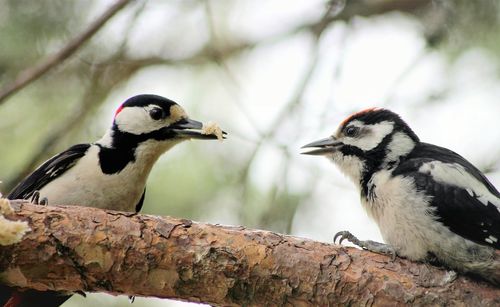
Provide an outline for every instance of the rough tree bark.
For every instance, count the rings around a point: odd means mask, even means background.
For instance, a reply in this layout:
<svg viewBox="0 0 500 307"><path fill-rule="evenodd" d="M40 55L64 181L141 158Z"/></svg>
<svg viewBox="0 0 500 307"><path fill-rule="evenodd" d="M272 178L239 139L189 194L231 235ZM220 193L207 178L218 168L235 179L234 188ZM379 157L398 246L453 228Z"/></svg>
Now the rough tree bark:
<svg viewBox="0 0 500 307"><path fill-rule="evenodd" d="M234 227L197 223L187 220L100 210L94 208L53 206L43 207L17 201L12 203L17 212L8 218L28 221L33 230L20 243L0 248L0 281L8 285L39 290L79 290L143 296L151 296L207 303L219 306L243 305L247 306L366 305L456 305L475 306L500 305L500 290L490 285L463 277L450 281L448 272L430 266L401 259L391 262L388 257L359 250L263 231Z"/></svg>

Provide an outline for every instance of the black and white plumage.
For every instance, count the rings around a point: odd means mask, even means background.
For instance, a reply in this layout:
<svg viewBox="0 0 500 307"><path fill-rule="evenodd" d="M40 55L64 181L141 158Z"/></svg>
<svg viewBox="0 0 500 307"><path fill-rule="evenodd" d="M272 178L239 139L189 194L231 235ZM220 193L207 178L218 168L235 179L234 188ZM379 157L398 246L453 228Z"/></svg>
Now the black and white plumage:
<svg viewBox="0 0 500 307"><path fill-rule="evenodd" d="M421 142L417 136L405 122L396 114L386 109L369 109L354 114L343 121L337 131L331 137L303 146L312 149L304 154L327 156L360 188L361 203L369 215L377 222L387 246L382 246L372 241L360 241L348 232L340 232L341 240L347 238L370 250L381 252L394 252L398 255L414 260L436 259L441 263L458 271L473 273L500 286L500 194L490 181L473 165L458 154L445 148Z"/></svg>
<svg viewBox="0 0 500 307"><path fill-rule="evenodd" d="M8 196L9 199L28 199L32 197L34 193L65 172L72 167L84 156L91 144L78 144L71 147L67 150L58 154L45 162L13 189Z"/></svg>
<svg viewBox="0 0 500 307"><path fill-rule="evenodd" d="M155 95L138 95L127 100L117 110L111 127L102 138L94 143L75 145L45 162L15 187L7 197L11 199L30 199L36 191L41 198L46 198L51 204L91 206L99 208L135 212L140 210L144 201L146 180L154 164L163 153L182 141L190 139L217 139L217 136L202 131L203 124L190 119L182 108L174 101ZM38 292L18 293L11 297L11 289L0 289L0 306L10 299L11 306L58 306L68 297L55 296L52 292L42 293Z"/></svg>
<svg viewBox="0 0 500 307"><path fill-rule="evenodd" d="M139 95L129 99L117 110L112 126L101 139L91 144L83 144L75 145L45 162L13 189L7 197L11 199L28 199L38 190L41 198L45 197L53 204L78 205L89 205L100 208L128 211L135 211L143 195L147 178L154 164L161 154L180 142L191 138L206 139L216 139L215 135L201 134L202 123L189 119L183 109L176 103L163 97L152 95Z"/></svg>

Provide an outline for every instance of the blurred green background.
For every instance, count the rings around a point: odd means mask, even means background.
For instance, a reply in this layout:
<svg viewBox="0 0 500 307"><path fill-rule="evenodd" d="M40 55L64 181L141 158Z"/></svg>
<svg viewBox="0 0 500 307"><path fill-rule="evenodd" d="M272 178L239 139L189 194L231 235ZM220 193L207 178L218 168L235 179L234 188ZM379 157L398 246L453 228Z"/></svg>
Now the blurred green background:
<svg viewBox="0 0 500 307"><path fill-rule="evenodd" d="M481 168L496 186L500 186L500 22L500 8L497 0L468 1L382 0L323 1L315 0L270 1L188 0L157 1L134 1L121 10L86 44L74 55L38 80L0 103L0 190L5 194L26 174L42 161L73 144L98 140L111 122L114 109L130 96L142 93L154 93L173 99L183 106L193 119L216 122L230 134L225 142L185 142L162 156L149 178L144 213L174 216L215 223L242 225L330 241L333 233L347 228L360 237L381 240L378 231L359 206L358 193L336 168L323 160L300 155L300 145L329 135L344 117L357 110L372 106L387 107L401 114L423 140L453 149ZM0 88L7 86L24 70L34 66L59 50L108 8L114 1L46 1L0 0ZM64 306L129 306L126 298L93 293L86 299L76 296ZM138 298L133 306L170 306L187 304L166 300Z"/></svg>

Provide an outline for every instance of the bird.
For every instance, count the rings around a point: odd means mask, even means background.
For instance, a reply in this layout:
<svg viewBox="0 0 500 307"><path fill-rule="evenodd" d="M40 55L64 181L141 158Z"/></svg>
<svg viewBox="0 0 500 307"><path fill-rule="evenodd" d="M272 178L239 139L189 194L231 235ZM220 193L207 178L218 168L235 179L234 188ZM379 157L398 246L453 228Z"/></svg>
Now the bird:
<svg viewBox="0 0 500 307"><path fill-rule="evenodd" d="M353 182L360 192L361 205L379 227L384 243L368 240L362 241L348 231L341 231L334 236L334 242L340 237L340 243L346 239L366 250L443 266L459 273L476 276L500 287L500 193L479 169L460 155L449 149L420 141L419 137L398 114L383 108L370 108L354 113L342 121L332 136L304 145L304 154L327 157Z"/></svg>
<svg viewBox="0 0 500 307"><path fill-rule="evenodd" d="M139 212L144 204L147 178L153 166L161 155L180 142L191 139L215 139L225 137L225 131L217 134L206 132L202 123L189 118L184 109L174 101L157 95L141 94L128 99L116 110L112 124L103 137L93 143L75 145L47 160L18 184L7 196L8 199L30 199L42 203L88 206L99 208L131 212ZM68 299L69 295L50 291L43 292L33 291L20 292L4 286L0 291L0 305L12 307L17 306L58 306Z"/></svg>

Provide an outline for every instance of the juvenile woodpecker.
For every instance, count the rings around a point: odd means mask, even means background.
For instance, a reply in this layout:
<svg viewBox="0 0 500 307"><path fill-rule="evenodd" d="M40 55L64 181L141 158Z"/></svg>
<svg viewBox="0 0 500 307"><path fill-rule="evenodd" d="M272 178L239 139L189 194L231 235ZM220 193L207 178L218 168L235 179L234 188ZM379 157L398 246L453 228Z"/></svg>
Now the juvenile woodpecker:
<svg viewBox="0 0 500 307"><path fill-rule="evenodd" d="M34 197L46 200L53 204L93 206L99 208L135 212L139 212L144 202L146 180L154 164L163 153L182 141L190 139L217 139L217 136L202 131L203 124L189 118L184 110L174 101L155 95L139 95L126 100L116 111L112 125L102 138L93 143L75 145L47 160L13 189L7 197L11 199L30 199ZM57 306L63 303L69 296L54 292L37 292L33 291L21 292L14 292L9 288L0 288L0 306Z"/></svg>
<svg viewBox="0 0 500 307"><path fill-rule="evenodd" d="M334 238L346 239L361 247L375 252L392 254L420 261L431 260L460 272L475 274L500 286L500 194L490 181L473 165L457 153L445 148L422 142L407 124L396 114L388 110L375 108L356 113L344 120L332 136L303 146L312 149L303 154L327 156L359 187L362 205L370 217L375 220L387 245L372 241L361 241L347 231L339 232Z"/></svg>

